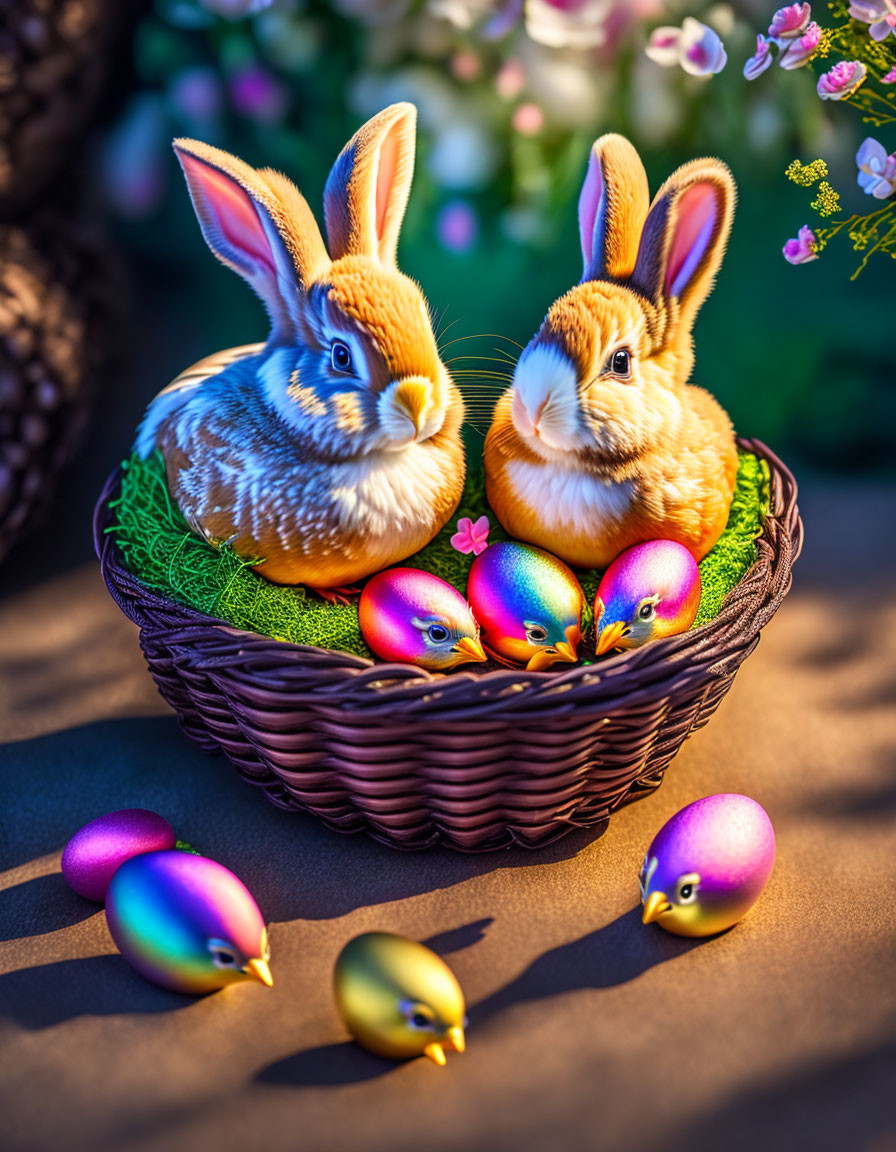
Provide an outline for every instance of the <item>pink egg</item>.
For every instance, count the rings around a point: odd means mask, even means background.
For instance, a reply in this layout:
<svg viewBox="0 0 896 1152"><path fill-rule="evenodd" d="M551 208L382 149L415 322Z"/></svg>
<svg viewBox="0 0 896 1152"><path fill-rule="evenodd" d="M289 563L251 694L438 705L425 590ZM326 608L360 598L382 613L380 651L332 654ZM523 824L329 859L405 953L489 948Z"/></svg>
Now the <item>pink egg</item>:
<svg viewBox="0 0 896 1152"><path fill-rule="evenodd" d="M63 851L61 865L63 877L72 889L85 898L102 903L114 874L125 861L140 854L175 848L176 836L171 826L162 816L145 809L126 809L113 812L95 819L80 829L68 843Z"/></svg>
<svg viewBox="0 0 896 1152"><path fill-rule="evenodd" d="M369 580L361 595L359 606L359 623L366 643L377 656L391 662L411 663L433 671L444 672L462 663L483 662L487 659L479 640L479 627L467 602L459 591L442 579L426 571L408 568L394 568L378 573Z"/></svg>

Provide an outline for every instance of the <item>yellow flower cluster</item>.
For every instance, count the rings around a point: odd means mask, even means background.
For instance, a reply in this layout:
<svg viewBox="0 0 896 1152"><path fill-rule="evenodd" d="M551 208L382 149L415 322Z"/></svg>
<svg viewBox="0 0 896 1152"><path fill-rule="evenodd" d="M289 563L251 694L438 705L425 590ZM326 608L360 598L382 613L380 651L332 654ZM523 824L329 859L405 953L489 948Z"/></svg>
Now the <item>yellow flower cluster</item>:
<svg viewBox="0 0 896 1152"><path fill-rule="evenodd" d="M793 160L786 170L784 175L796 184L803 187L811 187L817 180L822 179L828 175L828 167L825 161L819 158L805 165L798 160Z"/></svg>
<svg viewBox="0 0 896 1152"><path fill-rule="evenodd" d="M821 32L821 36L812 58L826 58L829 54L833 46L833 30L829 28L822 28Z"/></svg>
<svg viewBox="0 0 896 1152"><path fill-rule="evenodd" d="M816 199L811 202L810 206L817 211L821 216L826 217L833 215L840 210L840 196L828 181L823 181L818 185Z"/></svg>

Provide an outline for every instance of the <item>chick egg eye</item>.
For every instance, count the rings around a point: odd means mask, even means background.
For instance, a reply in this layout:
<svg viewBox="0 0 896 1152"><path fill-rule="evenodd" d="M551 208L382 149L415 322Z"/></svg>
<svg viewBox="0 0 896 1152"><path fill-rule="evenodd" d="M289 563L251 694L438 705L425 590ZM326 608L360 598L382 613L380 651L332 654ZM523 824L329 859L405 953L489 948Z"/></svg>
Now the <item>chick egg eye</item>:
<svg viewBox="0 0 896 1152"><path fill-rule="evenodd" d="M547 631L543 626L537 625L532 625L527 628L527 638L531 641L537 643L541 643L545 641L548 635Z"/></svg>
<svg viewBox="0 0 896 1152"><path fill-rule="evenodd" d="M630 376L631 372L631 353L626 349L619 349L613 353L608 363L608 370L614 375L621 378L626 378Z"/></svg>
<svg viewBox="0 0 896 1152"><path fill-rule="evenodd" d="M688 876L684 876L679 879L677 902L680 904L688 904L692 903L696 900L699 877L695 874Z"/></svg>
<svg viewBox="0 0 896 1152"><path fill-rule="evenodd" d="M642 604L638 611L638 615L641 620L648 621L652 619L655 613L655 607L653 603L650 602Z"/></svg>
<svg viewBox="0 0 896 1152"><path fill-rule="evenodd" d="M428 1030L432 1029L433 1023L433 1018L431 1012L426 1005L405 1001L403 1001L401 1005L402 1012L409 1025L413 1028L421 1030Z"/></svg>
<svg viewBox="0 0 896 1152"><path fill-rule="evenodd" d="M435 643L444 643L449 637L449 631L444 625L435 623L429 626L428 633L430 639Z"/></svg>
<svg viewBox="0 0 896 1152"><path fill-rule="evenodd" d="M236 967L236 957L231 953L219 948L213 948L211 951L212 960L216 966L224 968Z"/></svg>
<svg viewBox="0 0 896 1152"><path fill-rule="evenodd" d="M332 341L330 355L331 365L334 370L341 373L351 373L353 366L352 355L349 346L344 341L336 339Z"/></svg>

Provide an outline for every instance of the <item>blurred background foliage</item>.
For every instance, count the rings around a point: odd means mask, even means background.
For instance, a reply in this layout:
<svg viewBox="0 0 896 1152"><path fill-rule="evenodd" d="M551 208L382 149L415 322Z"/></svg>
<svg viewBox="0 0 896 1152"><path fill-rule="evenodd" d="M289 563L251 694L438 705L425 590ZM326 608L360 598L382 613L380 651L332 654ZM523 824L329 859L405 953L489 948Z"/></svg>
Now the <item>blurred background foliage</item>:
<svg viewBox="0 0 896 1152"><path fill-rule="evenodd" d="M501 383L489 374L533 334L550 302L581 276L576 204L590 143L601 131L623 131L640 149L654 189L679 162L707 152L730 164L741 190L734 234L717 288L698 319L695 380L717 394L742 434L760 437L790 459L829 469L871 472L892 469L896 398L893 364L894 269L888 258L873 260L857 282L849 282L856 254L831 246L820 261L793 268L780 256L783 243L807 220L807 196L782 175L790 160L824 156L847 213L867 211L868 200L856 184L855 150L867 132L855 112L818 100L811 70L772 70L758 84L746 84L741 70L776 5L758 0L719 4L602 0L332 0L156 0L137 25L131 92L105 139L97 166L122 244L131 251L145 309L136 339L159 388L188 362L214 349L263 338L265 317L239 280L219 267L204 247L169 143L174 135L193 135L292 176L319 215L326 171L359 122L393 100L413 100L420 116L416 176L399 252L401 267L423 284L439 322L446 358L481 375L463 377L471 398L471 427L482 429ZM659 24L679 23L694 14L721 34L729 57L725 71L706 79L659 67L643 55L648 33ZM823 25L827 8L821 2L812 14Z"/></svg>

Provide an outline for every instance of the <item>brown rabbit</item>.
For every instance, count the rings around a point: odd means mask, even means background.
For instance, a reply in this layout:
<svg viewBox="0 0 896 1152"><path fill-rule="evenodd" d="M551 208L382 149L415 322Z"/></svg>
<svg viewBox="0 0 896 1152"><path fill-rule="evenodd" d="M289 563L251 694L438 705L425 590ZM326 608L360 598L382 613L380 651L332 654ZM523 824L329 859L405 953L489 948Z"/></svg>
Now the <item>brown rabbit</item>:
<svg viewBox="0 0 896 1152"><path fill-rule="evenodd" d="M730 232L736 193L730 170L718 159L699 159L683 165L664 183L650 207L646 174L635 148L620 135L605 135L594 144L578 208L585 269L582 282L556 301L516 365L513 384L498 402L484 450L488 498L503 527L514 537L542 546L575 566L604 568L623 550L646 539L665 538L681 542L700 560L718 539L727 521L738 463L731 422L710 394L688 383L693 364L692 327L697 311L710 290Z"/></svg>
<svg viewBox="0 0 896 1152"><path fill-rule="evenodd" d="M175 144L205 239L217 257L244 277L265 302L273 324L267 343L228 350L210 357L183 373L151 403L138 433L136 450L145 456L157 448L165 459L169 488L191 527L215 543L227 543L241 556L261 561L255 570L273 581L328 589L353 582L406 557L433 539L461 499L465 469L460 430L464 410L460 394L440 359L426 302L418 286L396 268L396 245L414 168L416 110L411 104L397 104L382 111L359 130L337 159L324 190L328 251L306 201L291 181L271 170L256 171L232 155L199 142L179 140Z"/></svg>

